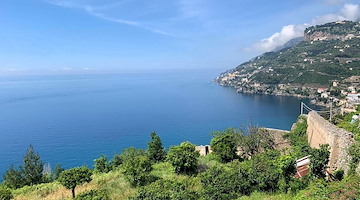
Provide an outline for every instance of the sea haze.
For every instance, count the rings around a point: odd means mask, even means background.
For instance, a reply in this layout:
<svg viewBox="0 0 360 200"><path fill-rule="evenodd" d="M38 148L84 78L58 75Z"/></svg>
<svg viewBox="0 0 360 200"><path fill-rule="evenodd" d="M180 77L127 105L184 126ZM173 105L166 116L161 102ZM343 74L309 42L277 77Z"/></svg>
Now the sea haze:
<svg viewBox="0 0 360 200"><path fill-rule="evenodd" d="M104 154L109 158L123 149L132 146L139 148L146 148L150 132L155 131L159 134L166 148L172 145L177 145L183 141L189 141L195 144L209 144L211 138L210 133L216 130L223 130L229 127L239 127L251 123L266 127L285 129L289 129L299 114L301 99L289 97L282 97L259 95L244 95L236 93L234 89L223 87L211 82L218 75L218 71L180 71L175 72L149 73L110 75L82 75L48 76L0 77L0 177L12 163L15 167L22 163L22 158L31 143L40 154L42 159L53 167L59 162L66 168L83 165L92 167L93 160Z"/></svg>

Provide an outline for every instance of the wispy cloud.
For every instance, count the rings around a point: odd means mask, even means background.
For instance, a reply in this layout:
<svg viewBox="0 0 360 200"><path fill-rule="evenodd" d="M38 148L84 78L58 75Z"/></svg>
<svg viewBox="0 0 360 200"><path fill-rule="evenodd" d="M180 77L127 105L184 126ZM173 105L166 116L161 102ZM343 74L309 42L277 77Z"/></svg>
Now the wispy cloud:
<svg viewBox="0 0 360 200"><path fill-rule="evenodd" d="M108 21L116 23L121 24L138 27L139 28L147 30L154 33L167 36L176 37L176 36L172 34L162 30L157 29L143 23L136 21L122 19L110 17L105 14L100 12L96 12L96 10L101 9L105 9L103 8L109 7L109 5L99 7L95 7L88 5L82 5L73 3L68 1L58 0L44 0L45 2L58 6L68 8L76 9L80 9L91 15L102 19ZM116 4L110 6L112 6L117 5L120 3L125 3L123 2L119 2Z"/></svg>
<svg viewBox="0 0 360 200"><path fill-rule="evenodd" d="M276 47L284 45L287 42L292 39L303 36L303 32L306 27L342 20L348 20L355 21L360 19L360 6L355 4L345 4L342 8L339 13L335 14L328 14L316 17L311 20L311 22L302 24L297 24L287 25L282 27L281 31L275 33L269 37L263 39L255 44L250 48L244 50L251 51L256 51L263 52L270 51L276 48Z"/></svg>

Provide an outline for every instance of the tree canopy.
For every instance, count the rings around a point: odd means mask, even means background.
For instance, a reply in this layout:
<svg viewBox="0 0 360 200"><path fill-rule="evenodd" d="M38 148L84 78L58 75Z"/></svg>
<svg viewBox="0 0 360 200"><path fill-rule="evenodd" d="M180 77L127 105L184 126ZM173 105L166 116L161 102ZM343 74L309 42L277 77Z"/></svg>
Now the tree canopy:
<svg viewBox="0 0 360 200"><path fill-rule="evenodd" d="M183 142L178 146L174 146L170 147L168 154L167 160L174 166L175 170L176 173L180 173L191 174L196 172L197 168L197 160L200 155L198 151L195 151L195 145L194 145L189 142Z"/></svg>
<svg viewBox="0 0 360 200"><path fill-rule="evenodd" d="M133 186L139 186L144 185L149 181L150 177L150 173L152 169L152 167L150 159L146 156L141 155L135 157L131 159L126 160L123 164L124 174L127 175L127 178Z"/></svg>
<svg viewBox="0 0 360 200"><path fill-rule="evenodd" d="M30 145L23 159L23 165L20 165L18 170L15 169L13 165L11 165L9 170L4 174L4 181L7 186L11 188L18 188L22 187L26 185L34 185L45 182L45 176L43 175L44 163L40 158L40 157L39 153L36 153L32 145Z"/></svg>
<svg viewBox="0 0 360 200"><path fill-rule="evenodd" d="M92 180L91 175L92 175L92 171L88 168L84 166L80 167L78 167L69 169L62 172L59 177L58 180L61 184L67 188L72 190L72 195L74 199L75 197L75 190L76 186L84 183L89 182Z"/></svg>
<svg viewBox="0 0 360 200"><path fill-rule="evenodd" d="M150 159L151 160L155 162L163 161L166 157L166 153L165 149L162 145L162 142L160 138L155 132L151 132L150 138L151 136L151 140L148 144L148 155Z"/></svg>

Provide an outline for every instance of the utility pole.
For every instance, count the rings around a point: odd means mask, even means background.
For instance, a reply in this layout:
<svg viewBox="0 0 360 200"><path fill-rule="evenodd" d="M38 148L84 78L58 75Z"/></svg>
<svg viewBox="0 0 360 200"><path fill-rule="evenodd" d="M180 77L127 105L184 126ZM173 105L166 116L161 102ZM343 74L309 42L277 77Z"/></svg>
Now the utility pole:
<svg viewBox="0 0 360 200"><path fill-rule="evenodd" d="M301 102L301 115L303 115L303 102Z"/></svg>
<svg viewBox="0 0 360 200"><path fill-rule="evenodd" d="M330 107L330 122L332 119L332 112L333 102L331 102Z"/></svg>

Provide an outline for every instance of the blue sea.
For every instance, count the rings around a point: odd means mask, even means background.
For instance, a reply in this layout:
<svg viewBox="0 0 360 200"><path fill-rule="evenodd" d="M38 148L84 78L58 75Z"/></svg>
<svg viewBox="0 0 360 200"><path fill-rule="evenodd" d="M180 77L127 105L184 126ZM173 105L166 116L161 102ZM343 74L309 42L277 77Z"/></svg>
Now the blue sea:
<svg viewBox="0 0 360 200"><path fill-rule="evenodd" d="M217 130L223 130L229 127L241 127L250 123L265 127L284 129L289 129L299 114L301 99L290 97L281 97L261 95L250 95L238 94L234 89L220 86L211 81L221 72L214 70L189 70L183 71L145 73L74 75L28 76L0 77L0 177L12 165L17 166L22 163L23 157L29 145L33 145L36 151L40 153L41 159L53 167L58 163L67 168L83 165L92 167L93 160L104 154L110 159L114 154L119 153L125 148L132 146L139 148L146 148L150 132L155 131L161 138L165 147L179 144L183 141L189 141L197 145L209 144L211 137L210 133Z"/></svg>

